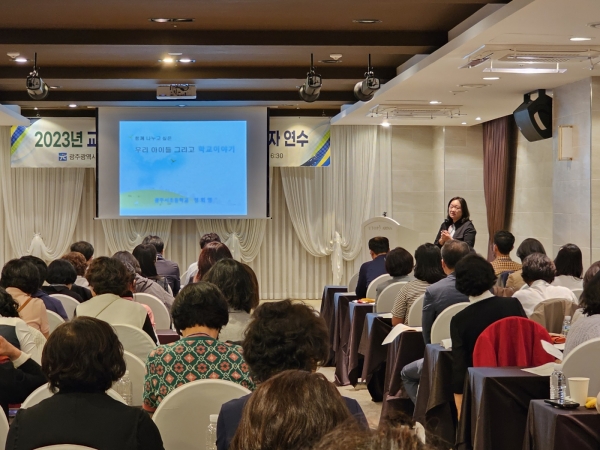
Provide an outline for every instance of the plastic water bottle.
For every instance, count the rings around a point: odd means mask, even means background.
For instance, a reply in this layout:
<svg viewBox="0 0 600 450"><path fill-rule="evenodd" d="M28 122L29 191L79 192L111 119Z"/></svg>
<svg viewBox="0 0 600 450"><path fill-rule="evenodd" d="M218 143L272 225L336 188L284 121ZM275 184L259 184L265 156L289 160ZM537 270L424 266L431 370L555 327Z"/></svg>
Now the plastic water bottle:
<svg viewBox="0 0 600 450"><path fill-rule="evenodd" d="M571 323L571 316L565 316L564 323L563 321L562 333L566 338L570 329Z"/></svg>
<svg viewBox="0 0 600 450"><path fill-rule="evenodd" d="M206 436L206 450L216 450L217 448L216 444L217 434L217 428L218 414L210 414L210 423L207 429Z"/></svg>
<svg viewBox="0 0 600 450"><path fill-rule="evenodd" d="M550 377L550 399L556 401L560 403L564 403L566 395L566 378L562 371L562 364L554 364L554 370Z"/></svg>
<svg viewBox="0 0 600 450"><path fill-rule="evenodd" d="M129 377L129 372L130 371L126 370L125 374L115 385L115 389L121 396L125 401L127 405L132 406L132 383Z"/></svg>

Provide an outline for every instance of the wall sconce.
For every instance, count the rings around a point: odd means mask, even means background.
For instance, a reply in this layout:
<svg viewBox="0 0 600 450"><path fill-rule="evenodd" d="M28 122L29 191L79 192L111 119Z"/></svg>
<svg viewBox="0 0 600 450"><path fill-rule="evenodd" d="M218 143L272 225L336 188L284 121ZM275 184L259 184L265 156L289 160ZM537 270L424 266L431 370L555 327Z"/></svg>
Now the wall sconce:
<svg viewBox="0 0 600 450"><path fill-rule="evenodd" d="M564 126L559 126L559 137L558 160L561 161L569 161L573 160L574 153L573 136L573 125L566 125Z"/></svg>

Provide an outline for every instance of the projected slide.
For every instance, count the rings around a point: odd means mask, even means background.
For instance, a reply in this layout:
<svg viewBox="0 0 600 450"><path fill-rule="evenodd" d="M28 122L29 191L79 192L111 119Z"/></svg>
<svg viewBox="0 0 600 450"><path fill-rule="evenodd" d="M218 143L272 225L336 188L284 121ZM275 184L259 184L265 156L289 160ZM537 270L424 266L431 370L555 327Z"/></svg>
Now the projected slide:
<svg viewBox="0 0 600 450"><path fill-rule="evenodd" d="M205 215L247 215L247 200L246 121L121 121L119 139L119 171L120 216L182 216Z"/></svg>

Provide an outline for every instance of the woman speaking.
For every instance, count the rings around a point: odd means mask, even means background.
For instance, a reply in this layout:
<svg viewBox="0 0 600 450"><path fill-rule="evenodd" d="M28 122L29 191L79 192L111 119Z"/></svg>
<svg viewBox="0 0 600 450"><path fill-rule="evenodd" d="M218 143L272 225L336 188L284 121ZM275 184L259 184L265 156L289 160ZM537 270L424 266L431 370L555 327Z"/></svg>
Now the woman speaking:
<svg viewBox="0 0 600 450"><path fill-rule="evenodd" d="M461 197L453 197L448 204L448 216L442 224L434 242L438 247L442 247L446 242L453 239L466 242L472 250L475 244L476 231L469 217L469 211L466 201Z"/></svg>

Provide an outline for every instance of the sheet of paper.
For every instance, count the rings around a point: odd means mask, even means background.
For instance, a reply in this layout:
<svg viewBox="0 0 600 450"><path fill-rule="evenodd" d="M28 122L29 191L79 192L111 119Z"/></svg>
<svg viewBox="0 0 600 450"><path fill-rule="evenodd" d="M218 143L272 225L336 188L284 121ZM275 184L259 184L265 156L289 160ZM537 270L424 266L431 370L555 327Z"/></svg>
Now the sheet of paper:
<svg viewBox="0 0 600 450"><path fill-rule="evenodd" d="M550 376L554 369L554 364L556 363L551 362L540 366L532 368L522 369L520 370L527 372L542 376Z"/></svg>
<svg viewBox="0 0 600 450"><path fill-rule="evenodd" d="M391 319L393 317L392 313L383 313L385 314L381 314L378 316L382 318Z"/></svg>
<svg viewBox="0 0 600 450"><path fill-rule="evenodd" d="M449 337L448 339L443 339L441 342L442 347L446 349L451 349L452 347L452 341Z"/></svg>
<svg viewBox="0 0 600 450"><path fill-rule="evenodd" d="M554 347L559 350L564 351L565 347L565 343L560 343L562 344L554 344Z"/></svg>
<svg viewBox="0 0 600 450"><path fill-rule="evenodd" d="M563 356L562 352L558 349L552 344L546 341L542 340L541 342L543 347L546 352L557 359L562 360Z"/></svg>
<svg viewBox="0 0 600 450"><path fill-rule="evenodd" d="M406 331L415 331L422 332L422 327L410 327L403 324L398 324L393 328L387 336L382 343L382 345L386 345L392 342L402 333Z"/></svg>

